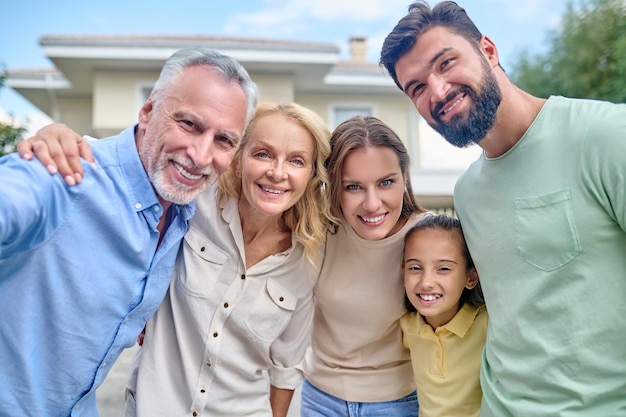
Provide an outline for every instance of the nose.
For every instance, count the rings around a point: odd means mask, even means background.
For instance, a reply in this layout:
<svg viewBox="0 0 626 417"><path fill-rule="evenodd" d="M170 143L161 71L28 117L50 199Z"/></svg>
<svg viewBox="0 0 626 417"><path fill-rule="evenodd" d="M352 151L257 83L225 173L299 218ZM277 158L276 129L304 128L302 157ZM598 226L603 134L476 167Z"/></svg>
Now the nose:
<svg viewBox="0 0 626 417"><path fill-rule="evenodd" d="M283 162L279 160L275 160L270 168L267 173L268 177L273 181L279 181L283 180L286 176L286 171Z"/></svg>
<svg viewBox="0 0 626 417"><path fill-rule="evenodd" d="M432 273L426 270L423 270L421 276L420 283L420 287L426 291L431 290L434 286L433 282L434 282Z"/></svg>
<svg viewBox="0 0 626 417"><path fill-rule="evenodd" d="M427 84L428 87L431 92L431 102L436 102L443 101L446 97L449 89L449 85L445 79L437 74L432 74L428 77Z"/></svg>
<svg viewBox="0 0 626 417"><path fill-rule="evenodd" d="M363 208L367 211L371 213L375 212L380 208L381 204L381 200L376 189L366 189L365 199L363 203Z"/></svg>
<svg viewBox="0 0 626 417"><path fill-rule="evenodd" d="M203 168L208 166L212 164L213 160L214 150L214 138L212 134L207 134L198 140L194 140L188 148L188 155L193 162L195 166L199 168Z"/></svg>

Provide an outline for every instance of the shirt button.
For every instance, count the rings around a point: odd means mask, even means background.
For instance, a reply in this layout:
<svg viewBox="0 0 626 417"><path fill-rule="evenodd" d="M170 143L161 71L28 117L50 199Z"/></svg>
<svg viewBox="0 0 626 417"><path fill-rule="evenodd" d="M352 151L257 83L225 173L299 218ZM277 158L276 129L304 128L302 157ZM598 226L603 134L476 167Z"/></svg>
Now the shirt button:
<svg viewBox="0 0 626 417"><path fill-rule="evenodd" d="M192 414L194 417L198 415L199 414L195 411L194 410Z"/></svg>
<svg viewBox="0 0 626 417"><path fill-rule="evenodd" d="M154 209L155 212L159 212L160 211L160 207L159 206L155 206Z"/></svg>
<svg viewBox="0 0 626 417"><path fill-rule="evenodd" d="M284 297L281 296L279 299L279 301L282 301L280 302L284 301Z"/></svg>
<svg viewBox="0 0 626 417"><path fill-rule="evenodd" d="M212 365L210 361L209 361L205 364L210 367L212 366Z"/></svg>
<svg viewBox="0 0 626 417"><path fill-rule="evenodd" d="M223 306L225 307L223 308L228 308L229 307L229 303L227 302L226 303L225 302Z"/></svg>
<svg viewBox="0 0 626 417"><path fill-rule="evenodd" d="M200 391L201 393L205 393L207 391L205 389L201 389Z"/></svg>
<svg viewBox="0 0 626 417"><path fill-rule="evenodd" d="M202 252L203 252L207 249L205 247L201 247L200 250Z"/></svg>
<svg viewBox="0 0 626 417"><path fill-rule="evenodd" d="M241 277L242 280L246 279L245 278L245 274L242 274Z"/></svg>
<svg viewBox="0 0 626 417"><path fill-rule="evenodd" d="M213 335L213 337L217 337L218 336L218 332L214 332Z"/></svg>
<svg viewBox="0 0 626 417"><path fill-rule="evenodd" d="M142 205L139 203L137 203L133 206L138 210L142 208Z"/></svg>

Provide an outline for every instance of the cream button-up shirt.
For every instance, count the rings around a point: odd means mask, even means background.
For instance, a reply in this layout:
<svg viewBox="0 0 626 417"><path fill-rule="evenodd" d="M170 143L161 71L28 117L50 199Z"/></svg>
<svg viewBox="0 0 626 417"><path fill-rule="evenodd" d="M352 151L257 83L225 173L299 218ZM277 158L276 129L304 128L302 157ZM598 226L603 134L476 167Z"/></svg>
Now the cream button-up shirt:
<svg viewBox="0 0 626 417"><path fill-rule="evenodd" d="M197 215L193 217L183 243L170 289L162 305L147 325L144 342L137 355L128 388L134 391L138 416L271 416L269 385L294 390L303 380L302 363L309 341L313 312L313 287L319 271L303 256L303 246L293 237L291 249L268 257L249 269L245 269L245 257L241 226L236 199L228 198L221 205L216 202L216 189L214 185L197 199Z"/></svg>

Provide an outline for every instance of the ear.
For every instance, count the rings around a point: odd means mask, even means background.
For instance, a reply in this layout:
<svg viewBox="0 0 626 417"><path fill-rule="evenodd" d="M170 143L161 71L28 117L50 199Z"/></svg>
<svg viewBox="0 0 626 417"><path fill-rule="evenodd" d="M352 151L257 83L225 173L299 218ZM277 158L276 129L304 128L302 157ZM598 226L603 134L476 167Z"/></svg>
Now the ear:
<svg viewBox="0 0 626 417"><path fill-rule="evenodd" d="M473 289L477 285L479 281L479 277L476 269L475 268L471 268L468 273L465 288L469 289L469 290Z"/></svg>
<svg viewBox="0 0 626 417"><path fill-rule="evenodd" d="M140 126L143 124L143 128L147 124L151 117L152 112L154 108L153 100L150 97L142 106L139 112L139 118L138 118Z"/></svg>
<svg viewBox="0 0 626 417"><path fill-rule="evenodd" d="M499 65L499 55L496 47L494 43L491 39L486 36L482 36L482 37L479 43L480 49L481 51L492 67Z"/></svg>

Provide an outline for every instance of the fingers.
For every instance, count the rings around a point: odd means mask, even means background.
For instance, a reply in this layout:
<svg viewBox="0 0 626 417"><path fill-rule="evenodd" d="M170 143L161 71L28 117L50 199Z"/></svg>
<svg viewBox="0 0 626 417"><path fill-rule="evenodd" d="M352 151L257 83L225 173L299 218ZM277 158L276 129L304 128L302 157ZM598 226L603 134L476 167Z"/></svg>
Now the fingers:
<svg viewBox="0 0 626 417"><path fill-rule="evenodd" d="M32 159L32 153L36 156L40 163L44 165L51 174L58 172L64 179L67 184L71 186L81 182L83 175L83 169L78 152L86 153L92 163L94 158L90 150L84 150L83 148L89 148L82 137L64 125L60 124L52 124L41 129L32 137L23 142L18 146L18 150L24 159Z"/></svg>
<svg viewBox="0 0 626 417"><path fill-rule="evenodd" d="M80 183L82 179L83 169L78 154L78 149L77 140L84 140L72 131L65 129L71 133L71 139L67 139L68 134L64 131L60 132L60 136L55 133L56 131L37 132L36 139L33 144L33 151L41 163L45 165L50 173L53 166L64 179L66 183L70 186Z"/></svg>
<svg viewBox="0 0 626 417"><path fill-rule="evenodd" d="M92 152L87 140L83 139L78 145L80 158L81 157L88 162L90 162L92 165L95 164L95 159Z"/></svg>
<svg viewBox="0 0 626 417"><path fill-rule="evenodd" d="M32 143L28 140L23 140L23 141L17 144L17 150L21 158L25 159L26 160L30 160L33 158L32 147Z"/></svg>
<svg viewBox="0 0 626 417"><path fill-rule="evenodd" d="M68 132L55 138L56 140L52 140L48 141L50 155L57 167L59 172L63 177L66 182L70 186L81 182L84 173L79 150L81 145L85 142L83 138L74 132L68 129Z"/></svg>

